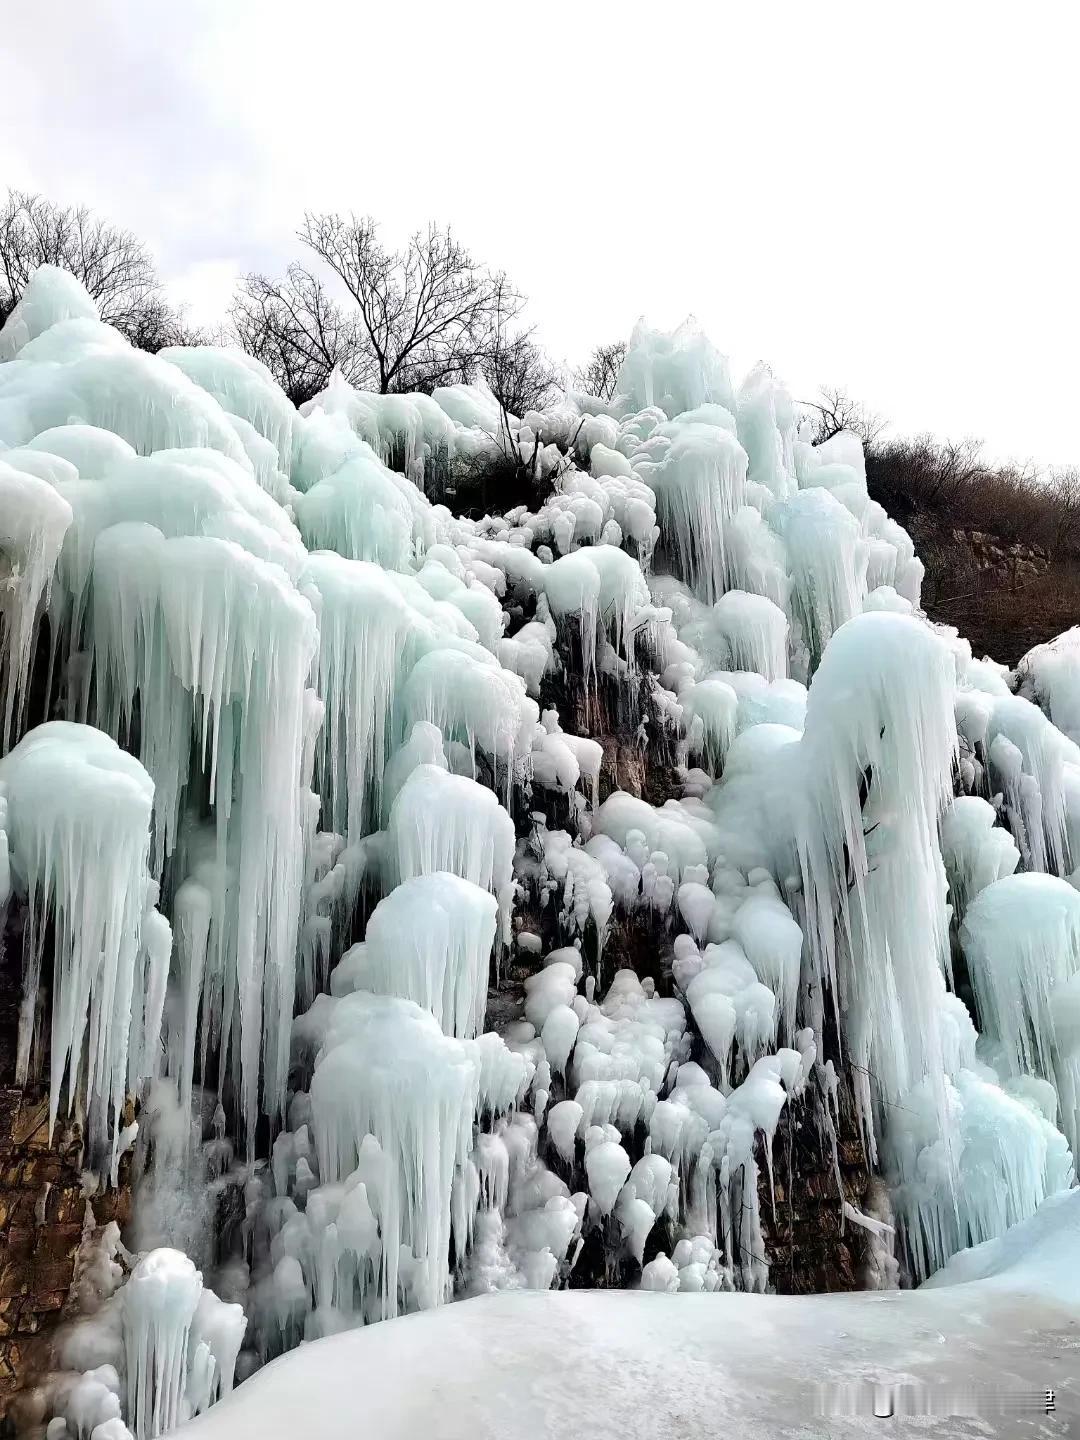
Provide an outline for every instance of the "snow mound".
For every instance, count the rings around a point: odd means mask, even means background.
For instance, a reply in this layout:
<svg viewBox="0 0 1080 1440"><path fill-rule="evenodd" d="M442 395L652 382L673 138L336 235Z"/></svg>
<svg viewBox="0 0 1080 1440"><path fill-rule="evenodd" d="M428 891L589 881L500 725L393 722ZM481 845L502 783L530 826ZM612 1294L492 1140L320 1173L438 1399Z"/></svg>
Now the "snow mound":
<svg viewBox="0 0 1080 1440"><path fill-rule="evenodd" d="M919 1291L806 1297L770 1297L730 1294L675 1295L605 1291L506 1292L325 1339L278 1360L182 1432L195 1440L258 1434L261 1440L290 1440L310 1426L312 1396L317 1396L321 1440L354 1437L361 1410L365 1432L390 1440L433 1432L445 1440L496 1434L506 1440L558 1433L627 1440L674 1432L690 1440L722 1433L728 1440L775 1435L846 1437L873 1433L872 1404L884 1396L939 1411L935 1418L892 1419L890 1435L1061 1435L1080 1420L1080 1378L1067 1359L1080 1319L1080 1193L1074 1191L1044 1204L1037 1215L1002 1238L961 1255ZM1055 1389L1057 1415L1046 1420L1044 1387ZM976 1430L958 1429L958 1415L980 1415Z"/></svg>

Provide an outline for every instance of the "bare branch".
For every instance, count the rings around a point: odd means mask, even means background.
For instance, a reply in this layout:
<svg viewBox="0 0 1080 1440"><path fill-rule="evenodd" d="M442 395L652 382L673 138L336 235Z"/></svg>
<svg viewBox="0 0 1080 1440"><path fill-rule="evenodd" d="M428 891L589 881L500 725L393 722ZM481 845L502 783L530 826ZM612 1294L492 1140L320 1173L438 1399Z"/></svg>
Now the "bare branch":
<svg viewBox="0 0 1080 1440"><path fill-rule="evenodd" d="M293 264L280 282L259 274L249 274L239 283L230 311L234 340L266 365L293 402L299 406L325 388L335 367L350 384L369 388L376 380L371 354L363 343L356 323L327 294L321 281L301 266Z"/></svg>
<svg viewBox="0 0 1080 1440"><path fill-rule="evenodd" d="M813 444L821 444L843 431L855 434L862 442L865 451L869 452L878 444L887 426L887 421L850 397L844 389L827 386L822 388L820 401L803 403L811 423L811 439Z"/></svg>
<svg viewBox="0 0 1080 1440"><path fill-rule="evenodd" d="M616 341L595 347L587 363L575 376L576 386L587 394L605 401L611 401L614 396L618 379L627 350L626 342Z"/></svg>
<svg viewBox="0 0 1080 1440"><path fill-rule="evenodd" d="M474 260L448 229L432 225L412 236L402 252L387 251L378 241L375 222L368 217L307 213L298 237L335 273L356 305L357 328L372 361L380 391L430 390L440 385L471 379L491 363L500 339L521 310L521 298L501 273L493 273Z"/></svg>

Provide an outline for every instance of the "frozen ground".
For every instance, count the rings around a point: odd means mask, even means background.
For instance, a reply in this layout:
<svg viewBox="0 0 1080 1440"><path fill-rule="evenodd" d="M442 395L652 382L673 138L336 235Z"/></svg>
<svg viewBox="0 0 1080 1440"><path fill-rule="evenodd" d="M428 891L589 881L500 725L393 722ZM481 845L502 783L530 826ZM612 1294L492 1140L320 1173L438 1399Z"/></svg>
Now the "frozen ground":
<svg viewBox="0 0 1080 1440"><path fill-rule="evenodd" d="M921 1291L797 1297L734 1294L669 1295L612 1291L508 1292L454 1304L305 1345L275 1362L185 1429L191 1440L240 1437L399 1440L433 1436L443 1440L556 1436L605 1440L848 1436L862 1434L1019 1437L1080 1435L1080 1191L1046 1202L1037 1216L1001 1240L964 1253ZM896 1406L954 1413L874 1417L875 1381L879 1401L894 1392ZM1055 1390L1055 1414L1041 1414L1047 1387Z"/></svg>

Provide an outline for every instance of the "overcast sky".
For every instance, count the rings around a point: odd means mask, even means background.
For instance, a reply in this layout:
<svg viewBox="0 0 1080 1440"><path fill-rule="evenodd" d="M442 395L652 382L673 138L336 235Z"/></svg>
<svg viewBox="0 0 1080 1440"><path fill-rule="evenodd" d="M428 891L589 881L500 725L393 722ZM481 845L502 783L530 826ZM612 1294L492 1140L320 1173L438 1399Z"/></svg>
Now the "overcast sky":
<svg viewBox="0 0 1080 1440"><path fill-rule="evenodd" d="M576 363L596 341L627 334L638 315L669 328L692 312L740 373L766 358L800 399L832 381L890 417L896 430L982 436L995 453L1080 464L1077 55L1080 51L1080 3L766 3L762 0L647 3L369 0L8 0L0 65L0 181L90 205L149 241L174 294L200 322L221 316L239 271L281 267L300 251L293 233L304 208L342 208L375 215L393 240L431 219L450 222L476 255L506 270L530 299L530 316L556 357Z"/></svg>

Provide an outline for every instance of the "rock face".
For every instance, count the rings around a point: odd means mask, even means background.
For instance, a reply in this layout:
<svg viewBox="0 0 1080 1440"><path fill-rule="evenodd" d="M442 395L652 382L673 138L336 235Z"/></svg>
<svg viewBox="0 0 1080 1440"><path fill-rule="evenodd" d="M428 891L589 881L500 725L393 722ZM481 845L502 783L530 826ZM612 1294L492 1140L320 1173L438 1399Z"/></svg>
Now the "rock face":
<svg viewBox="0 0 1080 1440"><path fill-rule="evenodd" d="M815 1103L786 1106L774 1140L773 1157L775 1196L770 1196L765 1166L761 1167L761 1219L770 1264L769 1281L779 1294L809 1294L863 1289L862 1273L866 1262L865 1231L842 1219L843 1200L863 1210L871 1181L847 1083L840 1083L836 1157Z"/></svg>
<svg viewBox="0 0 1080 1440"><path fill-rule="evenodd" d="M84 1226L87 1201L81 1181L82 1137L79 1124L59 1124L50 1142L48 1130L48 1093L10 1087L0 1090L0 1406L36 1368L45 1332L59 1319L67 1303ZM97 1199L97 1218L126 1220L127 1192L112 1192Z"/></svg>
<svg viewBox="0 0 1080 1440"><path fill-rule="evenodd" d="M936 513L915 511L904 520L926 569L922 593L922 605L930 619L956 627L970 642L975 655L988 655L997 661L1012 666L1030 649L1071 627L1080 611L1080 569L1074 560L1053 559L1045 548L1014 542L984 531L944 526Z"/></svg>
<svg viewBox="0 0 1080 1440"><path fill-rule="evenodd" d="M816 1088L784 1108L773 1146L774 1190L770 1193L766 1158L759 1155L760 1213L768 1258L770 1283L780 1295L850 1291L863 1288L867 1258L866 1231L843 1220L843 1201L863 1210L872 1183L849 1082L833 1025L826 1025L826 1038L839 1079L834 1147ZM598 793L601 800L620 789L658 806L681 792L663 728L646 702L627 713L618 711L619 694L602 684L589 700L589 716L576 672L557 689L549 685L552 702L570 710L578 732L590 734L604 746ZM652 977L661 993L671 993L672 936L662 924L649 924L639 912L615 913L605 945L605 968L630 968L641 978ZM641 1272L633 1261L625 1263L615 1275L605 1272L602 1235L593 1235L594 1265L586 1252L571 1278L571 1286L601 1287L635 1285ZM515 1018L523 981L537 966L510 965L499 991L489 994L488 1025L504 1006L507 1019ZM521 915L521 925L541 933L545 927L540 915ZM708 1054L702 1049L692 1058L709 1066ZM554 937L544 936L544 951L560 943ZM644 1258L648 1259L658 1248L650 1239ZM648 721L642 733L637 727L643 714Z"/></svg>
<svg viewBox="0 0 1080 1440"><path fill-rule="evenodd" d="M60 1119L50 1139L48 1117L48 1078L39 1077L23 1088L13 1084L20 972L17 917L9 916L6 948L0 943L0 1416L14 1393L46 1365L49 1334L66 1309L87 1217L87 1197L82 1180L83 1146L81 1118ZM130 1205L130 1187L125 1177L119 1187L94 1196L92 1223L127 1222Z"/></svg>

